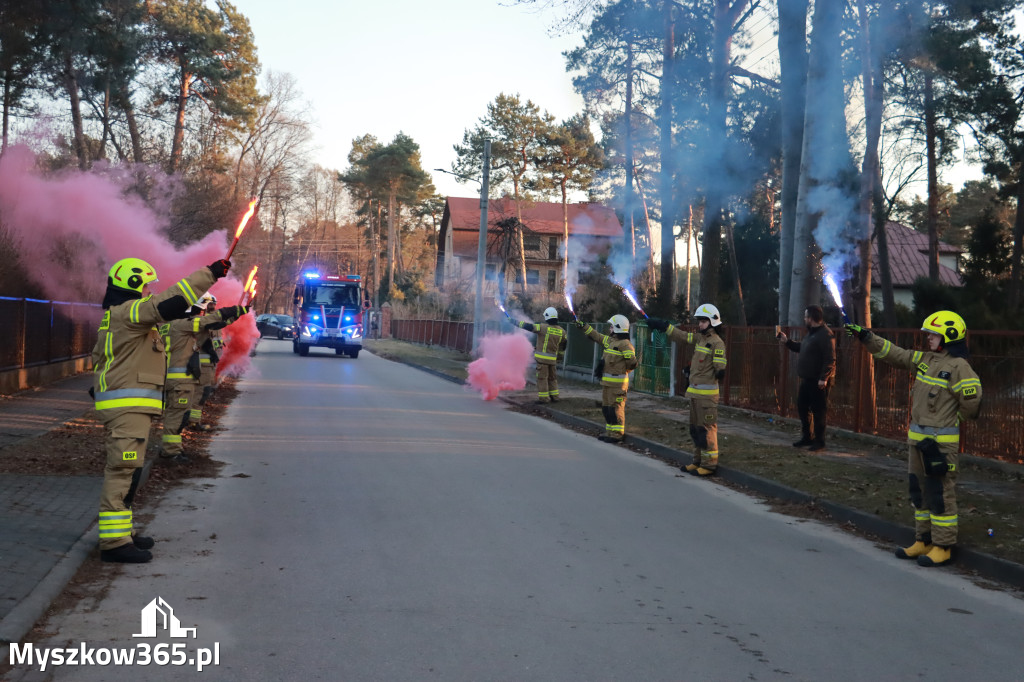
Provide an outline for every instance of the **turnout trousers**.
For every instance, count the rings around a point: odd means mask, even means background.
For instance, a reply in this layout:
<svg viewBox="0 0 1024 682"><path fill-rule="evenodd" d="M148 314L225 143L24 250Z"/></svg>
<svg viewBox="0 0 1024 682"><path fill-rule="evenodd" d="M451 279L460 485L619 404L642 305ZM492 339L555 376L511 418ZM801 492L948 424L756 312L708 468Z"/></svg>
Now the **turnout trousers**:
<svg viewBox="0 0 1024 682"><path fill-rule="evenodd" d="M624 437L625 421L625 412L628 389L624 386L609 386L605 385L602 392L602 412L605 419L606 429L605 436L621 441Z"/></svg>
<svg viewBox="0 0 1024 682"><path fill-rule="evenodd" d="M550 400L558 400L559 394L557 376L557 367L555 364L537 363L537 379L538 399L543 402L547 402Z"/></svg>
<svg viewBox="0 0 1024 682"><path fill-rule="evenodd" d="M717 439L717 418L718 396L698 396L690 394L690 433L696 447L692 464L708 469L713 470L717 467L719 454Z"/></svg>
<svg viewBox="0 0 1024 682"><path fill-rule="evenodd" d="M909 443L908 468L909 489L910 499L915 511L915 538L924 542L930 534L931 543L946 547L956 544L958 533L958 511L955 489L958 473L958 443L939 443L939 450L945 457L949 471L943 476L934 476L926 475L922 454L913 442Z"/></svg>
<svg viewBox="0 0 1024 682"><path fill-rule="evenodd" d="M145 413L123 412L104 419L105 439L105 467L99 507L99 549L110 550L130 543L133 527L131 506L141 473L153 416Z"/></svg>
<svg viewBox="0 0 1024 682"><path fill-rule="evenodd" d="M192 405L196 384L194 380L168 380L165 387L164 398L163 432L162 441L162 455L167 456L181 454L183 450L181 433L189 421L192 413Z"/></svg>

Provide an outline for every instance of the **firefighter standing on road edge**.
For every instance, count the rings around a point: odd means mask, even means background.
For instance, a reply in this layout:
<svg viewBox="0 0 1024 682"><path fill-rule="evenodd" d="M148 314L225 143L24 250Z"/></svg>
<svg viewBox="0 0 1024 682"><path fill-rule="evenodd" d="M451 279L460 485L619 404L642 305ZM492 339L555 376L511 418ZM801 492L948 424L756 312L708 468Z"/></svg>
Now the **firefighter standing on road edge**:
<svg viewBox="0 0 1024 682"><path fill-rule="evenodd" d="M606 431L598 439L607 442L620 442L624 439L625 409L628 391L629 373L638 366L635 349L629 339L629 321L624 315L614 315L607 321L611 326L612 335L602 335L590 325L576 319L575 324L582 329L587 336L603 347L601 382L602 386L602 411L605 417Z"/></svg>
<svg viewBox="0 0 1024 682"><path fill-rule="evenodd" d="M138 484L153 416L162 413L165 362L163 345L155 325L186 316L188 310L215 281L227 274L231 263L224 259L195 272L157 296L150 295L150 284L157 281L156 270L148 263L135 257L119 260L111 269L102 306L104 311L92 357L95 375L93 393L96 411L105 428L105 469L99 507L99 543L102 561L142 564L152 559L153 539L133 534L132 502Z"/></svg>
<svg viewBox="0 0 1024 682"><path fill-rule="evenodd" d="M219 357L215 342L217 332L214 327L207 327L200 330L196 337L196 344L199 350L200 368L200 375L198 393L193 398L189 422L189 428L201 431L209 431L212 427L208 424L202 422L202 413L203 407L214 389L214 383L216 372L216 366L219 361ZM217 298L208 291L194 309L202 316L213 313L216 309Z"/></svg>
<svg viewBox="0 0 1024 682"><path fill-rule="evenodd" d="M976 419L980 411L982 388L978 376L970 366L966 324L958 314L950 311L939 311L926 318L921 329L927 333L928 351L914 351L903 349L855 324L846 324L847 331L858 338L875 358L901 368L915 371L908 436L908 476L910 500L915 510L915 542L909 547L896 549L896 557L915 560L922 566L940 566L952 562L952 550L958 536L958 514L955 487L958 475L959 425L961 418Z"/></svg>
<svg viewBox="0 0 1024 682"><path fill-rule="evenodd" d="M224 327L248 312L244 306L230 306L202 316L193 306L193 317L171 321L160 326L159 330L164 343L167 361L167 370L164 395L165 399L161 456L161 460L176 463L184 463L189 459L183 451L181 434L196 409L193 405L201 376L201 356L196 337L205 329Z"/></svg>
<svg viewBox="0 0 1024 682"><path fill-rule="evenodd" d="M659 319L651 319L647 322L651 328L665 333L671 341L682 344L694 344L694 351L688 370L689 385L685 395L690 399L689 432L696 448L692 463L680 468L685 472L700 476L710 476L716 471L719 457L717 438L717 409L719 401L719 382L724 378L727 364L725 343L717 332L722 320L719 310L713 304L701 304L692 315L698 322L698 332L684 332L667 321Z"/></svg>
<svg viewBox="0 0 1024 682"><path fill-rule="evenodd" d="M537 335L536 345L534 355L537 365L537 377L538 403L557 402L559 398L557 375L557 362L563 354L567 344L565 330L558 326L558 313L554 307L548 307L544 312L545 323L536 324L520 321L514 321L515 326Z"/></svg>

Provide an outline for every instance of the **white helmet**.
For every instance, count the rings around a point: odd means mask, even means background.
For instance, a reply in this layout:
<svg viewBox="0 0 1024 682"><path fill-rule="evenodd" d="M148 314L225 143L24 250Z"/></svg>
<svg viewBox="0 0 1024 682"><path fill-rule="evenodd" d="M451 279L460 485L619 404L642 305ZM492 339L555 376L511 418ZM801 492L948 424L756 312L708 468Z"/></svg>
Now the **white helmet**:
<svg viewBox="0 0 1024 682"><path fill-rule="evenodd" d="M202 295L192 307L192 312L206 312L208 303L216 303L216 298L208 292L207 292Z"/></svg>
<svg viewBox="0 0 1024 682"><path fill-rule="evenodd" d="M616 314L612 316L608 321L611 325L613 333L628 333L629 329L629 321L625 316Z"/></svg>
<svg viewBox="0 0 1024 682"><path fill-rule="evenodd" d="M709 304L701 304L693 314L694 318L704 317L709 319L712 326L715 327L720 326L722 322L720 313L716 306Z"/></svg>
<svg viewBox="0 0 1024 682"><path fill-rule="evenodd" d="M558 314L557 310L553 307L549 307L544 310L543 315L545 320L558 320Z"/></svg>

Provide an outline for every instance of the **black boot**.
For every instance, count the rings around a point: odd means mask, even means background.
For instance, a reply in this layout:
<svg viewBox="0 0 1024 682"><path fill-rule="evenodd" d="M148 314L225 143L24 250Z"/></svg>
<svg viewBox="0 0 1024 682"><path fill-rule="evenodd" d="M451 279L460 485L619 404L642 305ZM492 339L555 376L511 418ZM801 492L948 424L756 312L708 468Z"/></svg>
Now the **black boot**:
<svg viewBox="0 0 1024 682"><path fill-rule="evenodd" d="M805 447L810 446L815 442L808 436L803 436L800 440L793 443L793 447Z"/></svg>
<svg viewBox="0 0 1024 682"><path fill-rule="evenodd" d="M149 537L138 535L131 535L132 543L137 548L141 550L151 550L155 544L154 540Z"/></svg>
<svg viewBox="0 0 1024 682"><path fill-rule="evenodd" d="M113 549L101 551L101 560L105 562L132 563L148 563L152 558L151 552L137 548L134 544L129 543Z"/></svg>

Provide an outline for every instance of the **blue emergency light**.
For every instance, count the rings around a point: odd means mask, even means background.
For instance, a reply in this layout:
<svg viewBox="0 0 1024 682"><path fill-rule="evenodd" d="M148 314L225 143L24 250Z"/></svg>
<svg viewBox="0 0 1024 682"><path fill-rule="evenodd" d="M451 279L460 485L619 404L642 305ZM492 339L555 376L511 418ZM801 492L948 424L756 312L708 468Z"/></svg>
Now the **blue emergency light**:
<svg viewBox="0 0 1024 682"><path fill-rule="evenodd" d="M313 315L312 318L314 320L319 320L320 318L320 316L318 315Z"/></svg>
<svg viewBox="0 0 1024 682"><path fill-rule="evenodd" d="M304 273L304 276L309 279L318 279L320 278L320 274L318 272L314 271L308 271Z"/></svg>

